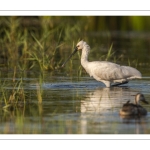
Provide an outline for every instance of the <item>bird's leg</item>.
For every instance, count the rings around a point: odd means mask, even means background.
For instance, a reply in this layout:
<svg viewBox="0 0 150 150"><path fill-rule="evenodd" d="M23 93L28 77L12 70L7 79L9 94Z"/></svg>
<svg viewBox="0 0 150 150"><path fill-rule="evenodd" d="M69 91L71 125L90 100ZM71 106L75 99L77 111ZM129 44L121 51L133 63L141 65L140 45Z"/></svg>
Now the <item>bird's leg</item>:
<svg viewBox="0 0 150 150"><path fill-rule="evenodd" d="M102 82L106 85L107 88L108 86L108 89L111 85L109 81L99 80Z"/></svg>
<svg viewBox="0 0 150 150"><path fill-rule="evenodd" d="M112 86L117 86L121 85L126 84L129 82L127 81L124 82L111 85Z"/></svg>

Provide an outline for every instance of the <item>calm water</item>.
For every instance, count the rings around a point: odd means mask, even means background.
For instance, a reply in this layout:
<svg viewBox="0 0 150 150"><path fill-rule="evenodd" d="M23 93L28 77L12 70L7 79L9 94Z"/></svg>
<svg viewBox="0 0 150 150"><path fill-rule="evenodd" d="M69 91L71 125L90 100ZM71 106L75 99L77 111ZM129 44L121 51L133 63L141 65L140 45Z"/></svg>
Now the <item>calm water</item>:
<svg viewBox="0 0 150 150"><path fill-rule="evenodd" d="M134 97L137 92L142 92L145 96L149 102L150 96L150 77L145 77L141 80L135 80L121 87L104 88L104 85L87 76L79 78L73 78L62 76L62 74L57 74L54 76L47 76L47 80L43 84L43 103L38 105L37 101L37 97L33 94L36 92L36 79L34 78L27 84L24 87L29 95L28 103L26 104L24 108L19 108L12 111L4 111L1 107L0 118L0 133L27 134L32 134L36 133L43 134L127 134L131 133L136 134L150 134L150 128L149 124L150 120L150 105L143 105L149 111L147 117L137 118L126 118L120 117L118 113L123 104L129 99L133 102Z"/></svg>
<svg viewBox="0 0 150 150"><path fill-rule="evenodd" d="M128 100L133 101L136 93L140 92L144 94L150 104L150 83L149 60L148 56L146 52L148 49L149 43L147 33L143 33L141 37L136 34L121 33L119 40L114 38L118 36L118 32L113 36L114 45L117 45L115 49L118 54L122 53L125 56L123 60L120 57L119 61L121 64L128 65L128 57L131 61L131 65L136 68L136 66L133 62L139 58L141 65L137 68L143 73L143 79L139 80L134 80L123 86L119 87L106 88L102 83L98 82L91 78L84 72L81 77L76 76L78 72L70 73L64 70L61 72L45 73L42 85L42 104L38 104L37 95L37 81L39 81L38 75L27 76L23 78L24 86L26 97L26 106L9 111L3 109L3 104L0 105L0 134L150 134L150 105L141 105L148 110L148 115L140 118L124 118L119 115L119 111L123 104ZM6 76L6 72L1 72L1 81L8 83L12 80L12 74ZM99 60L100 56L95 53L93 48L93 53L90 54L92 60ZM7 84L3 88L8 91L13 88L12 84ZM81 65L80 64L79 60L73 60L73 67ZM104 50L103 45L101 45L99 49ZM145 46L144 41L147 43L147 47ZM145 58L145 64L142 63ZM20 80L19 77L14 80ZM94 33L96 39L99 40ZM120 48L120 52L116 50ZM134 53L130 53L132 49Z"/></svg>

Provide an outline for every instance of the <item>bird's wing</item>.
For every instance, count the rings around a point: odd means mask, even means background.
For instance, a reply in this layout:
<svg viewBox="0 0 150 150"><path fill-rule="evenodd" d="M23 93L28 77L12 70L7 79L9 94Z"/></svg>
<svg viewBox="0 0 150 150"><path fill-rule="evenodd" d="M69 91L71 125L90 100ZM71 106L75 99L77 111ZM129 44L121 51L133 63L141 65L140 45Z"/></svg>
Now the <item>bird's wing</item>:
<svg viewBox="0 0 150 150"><path fill-rule="evenodd" d="M105 61L100 61L102 62L96 61L95 62L91 62L89 66L90 67L89 72L90 72L90 76L94 76L98 77L102 80L115 80L126 79L135 78L139 78L141 77L141 73L137 70L134 68L126 66L121 66L117 64Z"/></svg>
<svg viewBox="0 0 150 150"><path fill-rule="evenodd" d="M134 115L138 114L138 110L137 107L133 106L135 105L129 105L129 103L126 107L126 105L122 107L122 111L127 114L130 115Z"/></svg>
<svg viewBox="0 0 150 150"><path fill-rule="evenodd" d="M130 100L129 100L125 103L128 104L130 103Z"/></svg>
<svg viewBox="0 0 150 150"><path fill-rule="evenodd" d="M119 65L112 63L103 61L101 62L91 62L90 65L90 75L93 76L99 77L102 80L113 80L120 79L124 78L121 68Z"/></svg>
<svg viewBox="0 0 150 150"><path fill-rule="evenodd" d="M124 75L125 76L131 78L141 78L142 76L140 72L136 69L132 67L128 66L121 66L122 72Z"/></svg>

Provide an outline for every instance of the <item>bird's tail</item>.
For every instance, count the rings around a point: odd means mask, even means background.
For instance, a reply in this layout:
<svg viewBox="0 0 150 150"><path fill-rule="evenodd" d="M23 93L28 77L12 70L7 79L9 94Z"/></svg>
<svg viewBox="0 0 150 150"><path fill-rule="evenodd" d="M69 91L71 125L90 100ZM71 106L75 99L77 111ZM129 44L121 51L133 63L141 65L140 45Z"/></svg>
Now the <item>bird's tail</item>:
<svg viewBox="0 0 150 150"><path fill-rule="evenodd" d="M141 73L136 69L132 67L127 66L123 66L121 67L122 69L123 74L128 78L126 79L133 79L137 78L141 79L142 77Z"/></svg>

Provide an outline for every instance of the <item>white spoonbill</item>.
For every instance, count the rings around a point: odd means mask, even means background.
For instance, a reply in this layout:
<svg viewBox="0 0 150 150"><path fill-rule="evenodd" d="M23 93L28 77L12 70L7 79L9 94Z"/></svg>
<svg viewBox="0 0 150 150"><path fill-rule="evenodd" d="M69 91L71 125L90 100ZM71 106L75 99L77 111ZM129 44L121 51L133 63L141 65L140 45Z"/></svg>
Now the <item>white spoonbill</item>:
<svg viewBox="0 0 150 150"><path fill-rule="evenodd" d="M117 83L112 85L113 86L115 86L123 84L128 83L128 81L136 78L140 78L142 77L140 72L136 69L128 66L121 66L117 64L111 62L105 61L96 61L90 62L88 61L88 57L90 50L90 46L84 41L80 41L76 46L74 51L72 53L64 63L62 66L63 67L66 63L78 50L82 50L81 60L81 64L88 74L92 77L98 81L99 81L105 84L107 86L105 87L110 87L112 83Z"/></svg>

